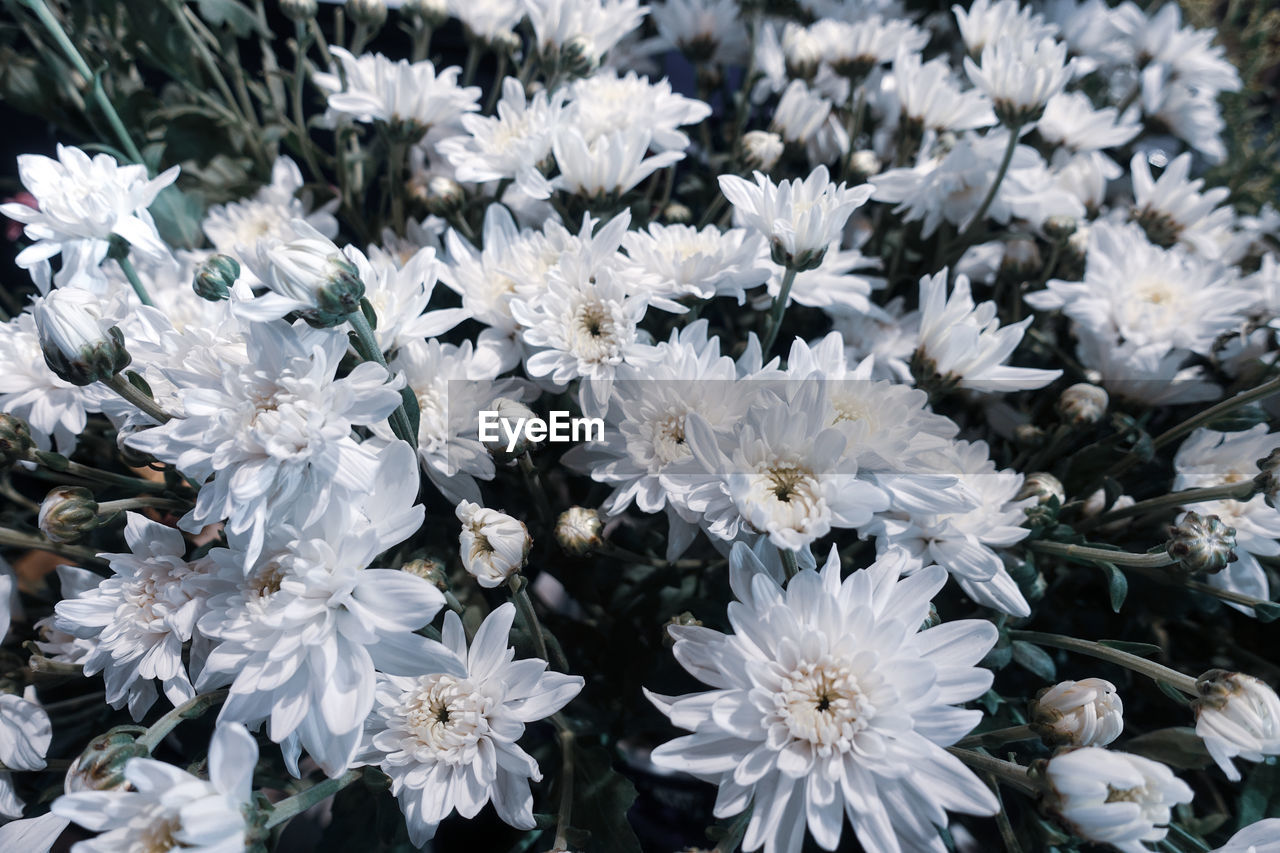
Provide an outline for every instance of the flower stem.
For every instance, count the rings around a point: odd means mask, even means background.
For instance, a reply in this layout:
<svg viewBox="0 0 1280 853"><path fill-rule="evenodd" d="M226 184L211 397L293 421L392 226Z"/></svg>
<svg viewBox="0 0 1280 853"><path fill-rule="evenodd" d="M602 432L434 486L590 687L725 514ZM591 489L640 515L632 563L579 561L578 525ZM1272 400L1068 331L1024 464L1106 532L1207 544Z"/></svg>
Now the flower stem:
<svg viewBox="0 0 1280 853"><path fill-rule="evenodd" d="M1024 766L971 750L948 746L946 750L971 768L995 777L1000 781L1029 796L1034 796L1039 793L1039 788L1029 775L1027 770Z"/></svg>
<svg viewBox="0 0 1280 853"><path fill-rule="evenodd" d="M1059 635L1030 631L1012 630L1008 633L1011 639L1022 640L1030 643L1079 653L1115 664L1158 681L1165 682L1192 696L1198 695L1195 678L1139 656L1103 645L1097 642Z"/></svg>
<svg viewBox="0 0 1280 853"><path fill-rule="evenodd" d="M65 556L78 561L105 565L106 561L100 558L95 550L77 545L55 543L38 535L26 533L8 528L0 527L0 546L24 547L31 549L44 551Z"/></svg>
<svg viewBox="0 0 1280 853"><path fill-rule="evenodd" d="M1012 161L1018 143L1019 133L1023 123L1019 122L1009 127L1009 140L991 186L975 214L958 237L957 241L962 251L968 245L968 240L984 220L986 214L995 198Z"/></svg>
<svg viewBox="0 0 1280 853"><path fill-rule="evenodd" d="M1230 590L1218 588L1206 583L1189 579L1181 579L1176 576L1159 571L1136 567L1131 570L1170 586L1179 586L1197 592L1209 595L1220 600L1252 608L1260 606L1269 607L1274 606L1274 602L1266 599L1261 599Z"/></svg>
<svg viewBox="0 0 1280 853"><path fill-rule="evenodd" d="M1276 378L1247 391L1242 392L1203 411L1161 434L1153 440L1153 446L1157 450L1228 412L1276 393L1280 392L1280 378Z"/></svg>
<svg viewBox="0 0 1280 853"><path fill-rule="evenodd" d="M136 294L143 305L154 307L154 304L127 254L123 253L117 257L117 261Z"/></svg>
<svg viewBox="0 0 1280 853"><path fill-rule="evenodd" d="M550 662L552 656L548 650L548 645L531 599L527 593L528 580L518 573L512 575L508 582L514 602L528 632L532 635L538 657ZM568 672L569 667L558 644L556 644L555 664L562 672Z"/></svg>
<svg viewBox="0 0 1280 853"><path fill-rule="evenodd" d="M1086 546L1044 541L1032 541L1028 546L1033 550L1075 559L1108 562L1118 566L1157 568L1173 564L1177 561L1165 552L1154 554L1135 554L1123 551L1095 548Z"/></svg>
<svg viewBox="0 0 1280 853"><path fill-rule="evenodd" d="M55 454L46 454L38 450L29 456L28 460L43 466L56 473L65 474L85 480L94 481L102 485L113 486L154 494L166 493L170 489L166 484L98 469L68 460Z"/></svg>
<svg viewBox="0 0 1280 853"><path fill-rule="evenodd" d="M270 829L294 817L352 784L363 775L363 768L349 770L337 778L328 778L295 795L276 803L270 811L264 829Z"/></svg>
<svg viewBox="0 0 1280 853"><path fill-rule="evenodd" d="M1177 507L1188 504L1219 500L1230 500L1245 501L1258 491L1253 479L1234 483L1179 491L1138 502L1129 506L1113 510L1088 520L1087 527L1092 527L1125 518L1168 507Z"/></svg>
<svg viewBox="0 0 1280 853"><path fill-rule="evenodd" d="M780 549L779 551L786 575L788 581L798 574L798 569L796 552L788 549Z"/></svg>
<svg viewBox="0 0 1280 853"><path fill-rule="evenodd" d="M559 737L562 755L562 768L560 781L560 802L557 820L557 828L553 848L555 850L568 850L568 831L571 825L575 763L574 758L574 733L568 725L561 724L559 728Z"/></svg>
<svg viewBox="0 0 1280 853"><path fill-rule="evenodd" d="M419 410L416 396L411 388L407 385L401 390L402 402L389 418L391 427L397 438L406 442L416 450L418 446L418 422ZM347 318L357 337L359 354L367 361L374 361L390 372L386 361L372 329L362 310L358 309L349 314Z"/></svg>
<svg viewBox="0 0 1280 853"><path fill-rule="evenodd" d="M1028 725L1020 725L988 731L983 733L970 735L957 742L956 747L972 747L994 745L1036 738L1040 736Z"/></svg>
<svg viewBox="0 0 1280 853"><path fill-rule="evenodd" d="M530 453L526 451L518 457L518 464L527 489L533 501L535 512L540 522L544 524L549 522L548 509L550 502L538 471L532 460Z"/></svg>
<svg viewBox="0 0 1280 853"><path fill-rule="evenodd" d="M152 508L180 512L185 512L191 509L191 503L187 501L151 496L141 496L132 498L104 502L98 504L99 515L106 515L127 510L141 508Z"/></svg>
<svg viewBox="0 0 1280 853"><path fill-rule="evenodd" d="M155 420L161 424L171 420L174 416L160 408L153 399L145 394L120 374L115 374L108 378L101 381L116 392L116 393Z"/></svg>
<svg viewBox="0 0 1280 853"><path fill-rule="evenodd" d="M154 723L135 742L151 751L175 728L184 720L197 718L225 699L229 693L228 687L196 696L171 710Z"/></svg>
<svg viewBox="0 0 1280 853"><path fill-rule="evenodd" d="M799 270L789 264L786 268L779 292L774 301L769 317L769 326L763 343L762 354L767 359L777 338L790 297L790 293Z"/></svg>

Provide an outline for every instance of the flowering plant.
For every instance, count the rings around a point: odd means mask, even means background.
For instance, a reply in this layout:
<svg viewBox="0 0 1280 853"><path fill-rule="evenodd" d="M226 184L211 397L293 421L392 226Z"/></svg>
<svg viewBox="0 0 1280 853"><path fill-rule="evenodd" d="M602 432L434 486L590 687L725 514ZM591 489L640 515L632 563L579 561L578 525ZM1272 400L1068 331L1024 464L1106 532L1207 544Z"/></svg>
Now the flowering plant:
<svg viewBox="0 0 1280 853"><path fill-rule="evenodd" d="M1197 3L977 0L947 8L909 0L345 0L162 0L146 3L5 0L0 27L3 102L56 128L56 147L11 162L22 191L0 206L14 251L0 306L0 851L298 850L731 851L1264 851L1280 839L1280 727L1273 586L1280 556L1280 343L1280 221L1274 120L1265 116L1275 15L1241 2L1212 22Z"/></svg>

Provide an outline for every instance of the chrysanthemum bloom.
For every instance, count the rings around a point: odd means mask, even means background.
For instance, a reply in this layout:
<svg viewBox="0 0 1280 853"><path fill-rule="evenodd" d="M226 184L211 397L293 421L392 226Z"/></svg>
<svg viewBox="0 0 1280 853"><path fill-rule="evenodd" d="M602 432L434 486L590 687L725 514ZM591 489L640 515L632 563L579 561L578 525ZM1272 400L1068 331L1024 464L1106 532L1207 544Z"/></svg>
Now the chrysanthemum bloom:
<svg viewBox="0 0 1280 853"><path fill-rule="evenodd" d="M1030 6L1023 6L1016 0L975 0L967 10L958 4L952 7L961 36L969 53L975 56L980 55L987 46L1001 42L1011 43L1026 42L1034 43L1044 38L1053 36L1056 28L1047 22Z"/></svg>
<svg viewBox="0 0 1280 853"><path fill-rule="evenodd" d="M552 147L560 173L551 184L558 189L592 199L615 198L632 189L654 172L684 158L683 150L667 150L648 156L651 138L648 130L614 131L602 134L588 141L577 127L565 124L557 128L553 136Z"/></svg>
<svg viewBox="0 0 1280 853"><path fill-rule="evenodd" d="M534 30L535 46L544 64L577 75L587 74L598 65L602 56L639 25L649 10L636 0L523 0L524 10Z"/></svg>
<svg viewBox="0 0 1280 853"><path fill-rule="evenodd" d="M721 191L734 206L735 217L739 222L764 234L770 242L774 262L798 270L812 269L820 263L829 245L840 236L850 214L869 199L874 188L869 185L847 188L844 184L832 185L826 165L820 165L804 180L795 179L776 184L767 176L759 172L754 173L755 185L735 175L720 175L719 180Z"/></svg>
<svg viewBox="0 0 1280 853"><path fill-rule="evenodd" d="M86 290L68 287L57 289L34 301L31 309L45 362L62 380L83 386L108 379L127 367L131 359L124 346L123 332L104 315L106 307L98 296Z"/></svg>
<svg viewBox="0 0 1280 853"><path fill-rule="evenodd" d="M430 653L421 657L415 672L379 677L374 710L365 725L365 740L358 762L378 766L392 778L392 790L405 817L411 841L421 847L433 837L439 823L456 809L463 818L472 818L491 800L499 817L514 827L527 830L535 828L529 782L542 779L536 761L517 744L527 724L555 714L577 695L585 682L581 677L546 671L547 663L537 658L516 661L508 642L516 607L509 602L492 611L476 632L469 649L460 619L451 610L445 614L440 643L433 643Z"/></svg>
<svg viewBox="0 0 1280 853"><path fill-rule="evenodd" d="M1257 822L1246 827L1233 835L1223 847L1217 849L1212 853L1280 853L1280 819L1268 818Z"/></svg>
<svg viewBox="0 0 1280 853"><path fill-rule="evenodd" d="M1032 703L1031 713L1033 729L1047 742L1054 745L1089 746L1105 746L1115 740L1123 730L1123 704L1113 684L1101 678L1087 678L1079 681L1063 681L1041 692Z"/></svg>
<svg viewBox="0 0 1280 853"><path fill-rule="evenodd" d="M55 374L45 362L34 319L30 312L25 312L0 325L0 362L7 366L0 374L0 410L21 418L27 422L36 446L46 451L55 445L59 452L70 453L75 447L78 436L86 426L88 413L99 410L92 389L74 385Z"/></svg>
<svg viewBox="0 0 1280 853"><path fill-rule="evenodd" d="M25 225L24 233L35 242L17 255L16 264L29 269L61 253L62 266L57 276L58 284L98 289L102 276L95 270L107 257L113 236L119 238L146 255L163 255L168 252L147 209L163 189L175 181L180 167L173 167L151 180L144 165L121 165L105 152L91 158L78 148L57 145L57 160L39 155L21 155L18 159L19 175L25 188L36 198L38 208L16 203L0 205L0 213Z"/></svg>
<svg viewBox="0 0 1280 853"><path fill-rule="evenodd" d="M1230 236L1235 217L1234 209L1227 205L1222 206L1231 193L1227 187L1215 187L1200 193L1205 181L1201 178L1189 179L1192 155L1185 153L1173 159L1154 181L1147 157L1140 153L1133 157L1130 164L1134 195L1133 219L1141 225L1152 242L1166 248L1180 242L1207 258L1218 258Z"/></svg>
<svg viewBox="0 0 1280 853"><path fill-rule="evenodd" d="M1212 669L1196 680L1200 696L1195 702L1196 730L1210 754L1230 780L1239 781L1241 774L1232 761L1238 757L1253 761L1262 761L1266 756L1280 755L1280 699L1272 688L1260 680L1248 675Z"/></svg>
<svg viewBox="0 0 1280 853"><path fill-rule="evenodd" d="M75 844L73 853L117 853L124 850L161 851L179 849L193 853L241 853L253 844L249 822L252 799L252 775L258 759L257 743L239 723L219 724L209 745L208 781L171 765L148 758L131 758L123 771L134 789L129 791L88 791L65 794L53 803L51 811L101 835Z"/></svg>
<svg viewBox="0 0 1280 853"><path fill-rule="evenodd" d="M670 0L650 7L650 15L658 31L659 39L663 47L681 51L694 62L739 63L746 60L748 51L748 35L739 6L732 0Z"/></svg>
<svg viewBox="0 0 1280 853"><path fill-rule="evenodd" d="M442 308L426 311L442 268L434 248L424 247L402 261L377 246L370 246L367 255L354 246L346 246L343 251L344 256L353 263L365 288L365 297L374 311L377 321L374 332L380 348L385 352L391 352L405 345L443 334L468 317L470 313L461 308Z"/></svg>
<svg viewBox="0 0 1280 853"><path fill-rule="evenodd" d="M303 177L296 163L288 157L280 156L273 165L271 182L259 188L253 196L225 204L210 207L202 224L202 229L218 252L230 254L235 252L237 246L251 246L261 239L269 237L288 237L282 230L293 220L302 219L330 240L338 234L338 224L333 214L340 202L336 198L313 211L307 192L299 193L304 187Z"/></svg>
<svg viewBox="0 0 1280 853"><path fill-rule="evenodd" d="M463 501L456 507L456 515L462 526L460 537L460 552L464 566L480 585L487 588L497 587L524 566L533 542L523 522L499 511L489 509L468 501Z"/></svg>
<svg viewBox="0 0 1280 853"><path fill-rule="evenodd" d="M723 231L711 224L700 230L688 225L664 225L654 222L645 231L628 231L621 240L628 256L646 279L645 291L651 304L684 297L710 299L720 295L734 295L742 304L747 289L766 282L770 271L761 261L761 236L745 229L734 228Z"/></svg>
<svg viewBox="0 0 1280 853"><path fill-rule="evenodd" d="M0 769L0 817L16 818L21 816L24 805L14 793L10 771L35 771L45 768L45 756L52 739L52 726L48 715L36 700L35 688L29 686L24 696L0 692L0 764L5 769Z"/></svg>
<svg viewBox="0 0 1280 853"><path fill-rule="evenodd" d="M979 89L962 90L944 57L923 62L920 53L903 50L895 57L892 69L903 122L913 125L911 129L917 135L927 129L956 132L990 126L996 123L996 117L989 100Z"/></svg>
<svg viewBox="0 0 1280 853"><path fill-rule="evenodd" d="M66 597L56 605L54 627L78 638L96 641L92 653L83 661L85 675L104 674L107 702L117 709L127 702L133 718L139 721L157 698L155 682L159 680L167 698L175 706L195 696L183 659L183 644L190 641L208 588L210 565L207 560L185 561L186 543L179 531L150 520L138 513L128 512L124 538L132 553L103 555L115 575L76 597Z"/></svg>
<svg viewBox="0 0 1280 853"><path fill-rule="evenodd" d="M899 50L920 52L929 40L929 34L906 19L886 19L879 14L872 14L853 23L835 18L822 18L812 25L811 32L821 47L823 61L837 74L857 84L877 65L893 61Z"/></svg>
<svg viewBox="0 0 1280 853"><path fill-rule="evenodd" d="M971 80L991 98L997 115L1005 126L1020 126L1039 119L1049 99L1060 92L1072 76L1073 65L1067 58L1067 46L1047 37L1036 41L1010 41L1003 38L987 45L982 49L980 66L967 56L964 61L965 70Z"/></svg>
<svg viewBox="0 0 1280 853"><path fill-rule="evenodd" d="M1164 765L1143 757L1096 747L1085 747L1056 755L1046 764L1045 775L1052 809L1074 833L1089 841L1110 845L1125 853L1150 853L1144 842L1156 842L1165 839L1175 805L1191 802L1192 789Z"/></svg>
<svg viewBox="0 0 1280 853"><path fill-rule="evenodd" d="M292 312L297 312L313 326L323 328L340 325L357 307L366 290L358 269L327 237L303 220L294 220L280 227L276 235L264 237L252 244L238 246L236 251L247 267L267 288L267 292L235 304L236 312L249 320L264 321L279 319Z"/></svg>
<svg viewBox="0 0 1280 853"><path fill-rule="evenodd" d="M618 132L629 134L650 133L650 148L656 152L685 150L691 141L679 127L698 124L710 116L711 108L708 104L673 92L671 84L664 79L654 82L632 71L622 76L615 69L602 69L591 76L574 82L569 88L569 105L566 110L566 119L578 129L589 143L602 135Z"/></svg>
<svg viewBox="0 0 1280 853"><path fill-rule="evenodd" d="M823 570L799 571L784 591L741 542L732 551L730 581L737 600L728 606L734 634L693 626L670 626L676 660L712 689L682 697L648 696L677 726L694 732L657 748L652 755L658 766L689 773L720 786L714 813L721 819L753 807L742 848L791 853L801 850L806 827L823 849L837 849L846 813L859 841L867 850L940 850L936 827L946 824L945 810L990 816L999 808L988 787L944 748L971 731L982 712L954 707L983 693L991 683L991 672L974 666L997 640L993 624L983 620L955 621L917 632L947 574L933 566L900 580L906 554L887 555L841 582L839 557L834 548Z"/></svg>

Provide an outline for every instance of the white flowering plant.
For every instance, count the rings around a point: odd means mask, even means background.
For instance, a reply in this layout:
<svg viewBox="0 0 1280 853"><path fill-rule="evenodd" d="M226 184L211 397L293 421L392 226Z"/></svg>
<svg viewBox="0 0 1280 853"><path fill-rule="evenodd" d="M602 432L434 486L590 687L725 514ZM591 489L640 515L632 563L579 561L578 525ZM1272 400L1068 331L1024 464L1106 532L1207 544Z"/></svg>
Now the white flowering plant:
<svg viewBox="0 0 1280 853"><path fill-rule="evenodd" d="M512 853L1141 851L1280 850L1280 658L1274 650L1280 544L1280 274L1274 16L1265 3L974 0L953 6L908 0L155 0L4 0L0 29L0 107L14 120L0 321L0 851L508 851Z"/></svg>

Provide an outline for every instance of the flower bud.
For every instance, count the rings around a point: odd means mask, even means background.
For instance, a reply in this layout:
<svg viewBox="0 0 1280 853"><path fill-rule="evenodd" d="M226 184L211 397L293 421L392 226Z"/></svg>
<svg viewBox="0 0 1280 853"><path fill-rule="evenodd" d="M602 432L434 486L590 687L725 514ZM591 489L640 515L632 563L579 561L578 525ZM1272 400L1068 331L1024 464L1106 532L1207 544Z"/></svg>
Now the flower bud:
<svg viewBox="0 0 1280 853"><path fill-rule="evenodd" d="M399 568L405 572L423 578L442 591L447 591L449 587L445 565L441 560L434 558L426 558L406 562Z"/></svg>
<svg viewBox="0 0 1280 853"><path fill-rule="evenodd" d="M133 727L118 727L95 737L69 767L64 780L65 793L74 793L84 791L122 791L132 789L124 775L125 765L130 759L149 756L148 749L135 743L135 732L141 731Z"/></svg>
<svg viewBox="0 0 1280 853"><path fill-rule="evenodd" d="M1231 781L1238 781L1241 777L1233 762L1237 756L1251 761L1260 761L1266 756L1280 754L1280 699L1272 688L1260 680L1245 674L1218 669L1206 672L1197 679L1196 686L1199 696L1192 704L1196 717L1196 734L1200 736L1207 750Z"/></svg>
<svg viewBox="0 0 1280 853"><path fill-rule="evenodd" d="M1043 446L1047 440L1047 435L1044 429L1033 424L1021 424L1014 428L1014 439L1021 446L1031 448L1038 448Z"/></svg>
<svg viewBox="0 0 1280 853"><path fill-rule="evenodd" d="M1031 709L1031 726L1048 746L1104 746L1115 740L1123 730L1123 705L1114 685L1108 681L1098 678L1088 678L1078 681L1065 681L1041 691L1033 702Z"/></svg>
<svg viewBox="0 0 1280 853"><path fill-rule="evenodd" d="M522 46L520 38L515 32L505 30L493 34L488 42L490 48L496 55L513 57ZM448 16L447 8L442 2L441 7L444 16L440 19L442 23Z"/></svg>
<svg viewBox="0 0 1280 853"><path fill-rule="evenodd" d="M554 533L556 541L565 552L574 556L582 556L590 553L604 543L601 536L602 520L598 510L575 506L560 514L557 520Z"/></svg>
<svg viewBox="0 0 1280 853"><path fill-rule="evenodd" d="M74 542L96 527L98 522L98 505L92 493L84 487L63 486L52 489L41 504L38 514L38 527L50 541L60 543Z"/></svg>
<svg viewBox="0 0 1280 853"><path fill-rule="evenodd" d="M318 11L318 0L280 0L280 10L288 18L295 21L307 21L314 18Z"/></svg>
<svg viewBox="0 0 1280 853"><path fill-rule="evenodd" d="M1166 546L1167 553L1177 561L1179 566L1188 573L1216 573L1221 571L1238 558L1234 552L1236 530L1222 522L1217 515L1203 516L1195 512L1188 512L1178 524L1168 527L1170 538Z"/></svg>
<svg viewBox="0 0 1280 853"><path fill-rule="evenodd" d="M857 182L864 182L869 178L878 174L883 164L873 150L862 149L854 152L850 157L849 164L853 179Z"/></svg>
<svg viewBox="0 0 1280 853"><path fill-rule="evenodd" d="M1255 478L1255 484L1263 495L1266 503L1273 508L1277 508L1277 496L1280 492L1280 448L1272 450L1265 458L1257 460L1257 465L1261 472Z"/></svg>
<svg viewBox="0 0 1280 853"><path fill-rule="evenodd" d="M684 611L672 617L663 625L662 634L664 645L670 647L674 645L675 640L671 635L669 629L673 627L703 627L703 622L695 617L690 611Z"/></svg>
<svg viewBox="0 0 1280 853"><path fill-rule="evenodd" d="M461 207L465 199L465 190L456 180L442 175L432 175L426 180L424 198L425 204L429 212L435 215L447 218L456 213Z"/></svg>
<svg viewBox="0 0 1280 853"><path fill-rule="evenodd" d="M1109 396L1103 388L1089 383L1077 383L1064 390L1056 403L1056 408L1063 421L1078 426L1090 425L1098 422L1105 415L1109 402Z"/></svg>
<svg viewBox="0 0 1280 853"><path fill-rule="evenodd" d="M465 568L483 588L493 588L500 585L524 566L533 543L527 529L523 523L501 512L464 500L456 508L457 518L463 523L460 538L461 557Z"/></svg>
<svg viewBox="0 0 1280 853"><path fill-rule="evenodd" d="M380 28L386 20L388 13L387 0L346 0L345 9L353 22L375 29Z"/></svg>
<svg viewBox="0 0 1280 853"><path fill-rule="evenodd" d="M527 421L536 416L529 407L518 401L504 397L498 397L490 405L490 410L496 412L498 421L497 440L482 441L493 457L501 462L520 456L536 448L536 442L531 441L524 430L516 430L517 426L521 420ZM508 430L516 435L515 443L508 452L510 439Z"/></svg>
<svg viewBox="0 0 1280 853"><path fill-rule="evenodd" d="M778 134L769 131L753 130L743 135L741 141L743 152L744 162L748 169L768 172L774 168L784 151L784 142Z"/></svg>
<svg viewBox="0 0 1280 853"><path fill-rule="evenodd" d="M8 413L0 413L0 470L6 470L18 462L27 459L35 445L26 422L20 418Z"/></svg>
<svg viewBox="0 0 1280 853"><path fill-rule="evenodd" d="M693 214L690 208L679 202L671 202L664 207L661 215L664 222L679 224L692 222L693 218Z"/></svg>
<svg viewBox="0 0 1280 853"><path fill-rule="evenodd" d="M1055 497L1060 505L1065 503L1066 497L1063 485L1055 476L1046 472L1034 472L1026 475L1022 487L1016 495L1014 500L1022 500L1033 496L1040 505L1046 504Z"/></svg>
<svg viewBox="0 0 1280 853"><path fill-rule="evenodd" d="M207 301L215 302L228 299L230 292L240 274L241 269L239 264L235 259L223 254L215 254L202 263L194 276L193 287L196 294Z"/></svg>
<svg viewBox="0 0 1280 853"><path fill-rule="evenodd" d="M434 29L443 23L449 16L446 0L406 0L401 8L402 13L413 16L421 21L426 26Z"/></svg>
<svg viewBox="0 0 1280 853"><path fill-rule="evenodd" d="M124 346L124 337L117 326L109 326L102 316L97 298L88 291L75 288L54 289L48 296L36 301L32 311L45 361L51 370L63 380L79 386L85 386L114 376L130 363L130 357Z"/></svg>
<svg viewBox="0 0 1280 853"><path fill-rule="evenodd" d="M1061 242L1070 238L1077 231L1077 220L1073 217L1062 215L1054 215L1045 220L1043 224L1043 229L1046 235L1052 240Z"/></svg>
<svg viewBox="0 0 1280 853"><path fill-rule="evenodd" d="M1000 271L1008 279L1019 280L1024 279L1042 269L1042 260L1039 249L1033 240L1024 239L1006 241Z"/></svg>
<svg viewBox="0 0 1280 853"><path fill-rule="evenodd" d="M272 291L298 304L296 309L310 325L321 328L333 327L346 321L347 316L357 309L366 289L355 265L340 252L332 242L303 222L295 222L292 227L298 238L288 242L278 241L268 246L259 245L258 251L267 266L258 274Z"/></svg>
<svg viewBox="0 0 1280 853"><path fill-rule="evenodd" d="M571 77L585 77L594 71L600 59L594 52L589 42L582 36L576 36L563 45L560 49L558 58L560 70Z"/></svg>

